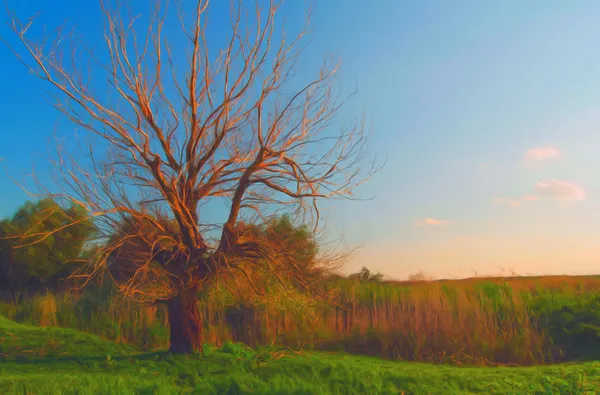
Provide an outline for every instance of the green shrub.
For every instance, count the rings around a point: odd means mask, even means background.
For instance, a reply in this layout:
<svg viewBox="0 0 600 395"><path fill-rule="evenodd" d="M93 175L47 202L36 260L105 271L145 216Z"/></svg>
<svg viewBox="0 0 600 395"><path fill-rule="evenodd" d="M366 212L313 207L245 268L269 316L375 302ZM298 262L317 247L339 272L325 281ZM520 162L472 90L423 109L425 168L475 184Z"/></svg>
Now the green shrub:
<svg viewBox="0 0 600 395"><path fill-rule="evenodd" d="M539 317L541 326L549 333L553 344L558 347L561 359L596 359L600 354L600 294L586 297L574 298L560 297L548 298L538 301L533 310Z"/></svg>

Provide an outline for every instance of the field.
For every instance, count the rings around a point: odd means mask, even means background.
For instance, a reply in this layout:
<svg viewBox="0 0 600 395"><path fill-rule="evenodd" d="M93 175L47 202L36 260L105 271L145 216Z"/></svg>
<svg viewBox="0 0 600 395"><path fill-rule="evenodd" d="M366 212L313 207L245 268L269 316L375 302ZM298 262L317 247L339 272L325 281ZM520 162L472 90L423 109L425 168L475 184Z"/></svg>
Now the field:
<svg viewBox="0 0 600 395"><path fill-rule="evenodd" d="M253 393L270 394L324 394L345 393L368 394L422 394L437 393L452 394L487 393L541 394L560 393L592 393L600 387L600 363L587 363L539 367L509 368L464 368L418 363L384 361L380 359L332 353L308 352L296 353L289 350L263 349L253 350L243 345L227 343L220 348L207 347L205 356L172 356L162 353L136 353L128 346L118 345L95 336L66 329L34 327L15 323L5 318L0 319L0 394L178 394L182 393L227 394Z"/></svg>
<svg viewBox="0 0 600 395"><path fill-rule="evenodd" d="M341 352L379 357L384 359L441 363L457 365L520 366L600 359L600 277L541 277L540 278L472 279L457 281L406 283L363 282L338 279L327 282L326 287L335 294L336 305L320 303L303 294L301 308L282 295L271 294L259 299L241 299L218 289L211 291L201 303L207 342L219 346L227 342L242 342L252 347L276 345L315 350ZM84 331L149 352L164 349L168 346L168 331L164 311L157 307L142 307L114 298L109 290L96 289L76 297L71 294L48 294L25 298L18 303L0 303L0 314L21 323L39 326L56 326Z"/></svg>
<svg viewBox="0 0 600 395"><path fill-rule="evenodd" d="M253 314L237 321L231 319L231 311L240 312L241 301L231 300L221 293L213 291L202 305L209 337L204 356L172 356L162 352L169 336L161 309L135 306L111 299L110 291L100 289L80 296L47 294L26 299L17 304L2 304L0 323L0 394L63 394L277 393L361 393L402 393L411 394L444 393L595 393L600 386L600 298L600 279L596 277L543 277L406 283L369 283L338 279L327 285L338 290L337 300L347 308L313 305L310 310L294 311L291 307L278 315L274 315L270 305L254 306Z"/></svg>
<svg viewBox="0 0 600 395"><path fill-rule="evenodd" d="M590 49L596 42L600 6L541 10L464 7L441 3L435 8L395 0L384 4L329 0L317 8L300 1L174 1L99 1L94 9L88 2L12 1L1 37L5 43L3 125L0 165L6 170L0 185L0 394L600 394L600 275L585 276L487 277L439 281L420 271L404 281L387 280L409 268L431 270L438 276L500 266L531 273L581 273L595 254L594 170L598 166L591 80L599 77ZM345 264L361 264L361 270L351 273Z"/></svg>

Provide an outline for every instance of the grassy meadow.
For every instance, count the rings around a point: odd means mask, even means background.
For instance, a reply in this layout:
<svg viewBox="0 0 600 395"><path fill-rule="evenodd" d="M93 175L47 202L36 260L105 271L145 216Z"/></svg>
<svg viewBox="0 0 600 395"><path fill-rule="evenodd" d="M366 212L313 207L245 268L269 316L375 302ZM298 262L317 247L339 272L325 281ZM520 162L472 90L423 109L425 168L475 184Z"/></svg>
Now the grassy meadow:
<svg viewBox="0 0 600 395"><path fill-rule="evenodd" d="M509 368L475 367L466 368L443 365L390 361L369 357L311 351L299 352L279 347L260 347L253 349L241 344L225 343L220 347L206 347L205 355L175 356L160 352L144 353L133 351L130 346L116 344L94 335L61 328L42 328L22 324L0 317L0 394L236 394L249 393L272 394L429 394L433 393L456 394L486 393L511 394L593 393L600 385L600 363L593 362L550 366Z"/></svg>

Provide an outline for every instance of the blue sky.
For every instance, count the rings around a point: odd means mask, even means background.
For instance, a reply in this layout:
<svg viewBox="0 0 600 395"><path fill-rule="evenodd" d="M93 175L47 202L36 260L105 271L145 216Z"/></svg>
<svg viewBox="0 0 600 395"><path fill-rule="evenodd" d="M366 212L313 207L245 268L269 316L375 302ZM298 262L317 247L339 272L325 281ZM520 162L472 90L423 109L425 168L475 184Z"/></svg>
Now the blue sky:
<svg viewBox="0 0 600 395"><path fill-rule="evenodd" d="M337 83L341 92L359 91L340 114L341 120L365 113L372 131L372 150L387 160L386 167L358 192L364 197L375 196L375 200L328 205L325 213L328 233L342 237L351 246L363 246L346 270L359 269L362 265L400 279L420 269L437 277L457 277L511 270L520 274L596 273L600 271L600 28L600 3L591 1L566 2L468 1L449 2L322 0L316 4L301 75L317 68L325 54L333 53L343 64ZM55 149L54 135L64 138L73 134L73 127L53 109L47 87L28 73L5 46L0 46L1 96L0 190L0 216L10 215L28 196L12 182L35 170L40 178L50 177L48 157ZM28 16L40 11L39 24L56 25L65 20L75 23L78 33L101 51L102 19L95 2L31 0L8 2L19 15ZM300 25L306 2L290 0L283 11L286 27L293 31ZM225 32L228 2L217 2L210 19L215 33ZM135 10L148 3L140 0L132 2ZM13 42L7 29L2 27L0 34Z"/></svg>

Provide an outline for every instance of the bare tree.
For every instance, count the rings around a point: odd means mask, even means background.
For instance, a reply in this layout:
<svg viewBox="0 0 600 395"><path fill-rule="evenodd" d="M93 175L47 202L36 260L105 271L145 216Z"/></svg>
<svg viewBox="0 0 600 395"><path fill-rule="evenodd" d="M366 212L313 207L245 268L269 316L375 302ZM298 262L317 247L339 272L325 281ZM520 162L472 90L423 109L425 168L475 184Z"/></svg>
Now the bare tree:
<svg viewBox="0 0 600 395"><path fill-rule="evenodd" d="M159 0L141 35L136 34L136 18L124 18L120 8L101 3L106 22L107 65L88 54L85 74L74 59L78 45L71 35L60 34L55 41L30 39L31 20L23 23L13 16L9 25L18 38L12 50L34 75L50 84L59 95L55 106L78 127L90 132L89 161L84 162L61 153L60 173L67 192L59 194L84 207L109 241L99 248L93 260L76 274L85 283L100 275L111 273L122 293L142 302L166 303L171 330L170 352L191 352L201 350L202 323L197 304L199 291L228 273L244 273L244 266L251 261L281 279L297 272L293 260L273 243L269 244L244 232L239 223L266 218L282 211L305 215L317 226L319 216L318 201L330 198L353 198L353 189L377 170L367 156L363 122L354 122L350 128L332 131L332 121L343 102L333 96L332 78L338 66L326 61L312 80L299 86L294 77L305 29L291 40L275 29L274 20L281 3L270 2L267 9L255 6L252 18L247 18L242 2L232 5L231 34L218 53L210 51L206 28L208 0L197 0L192 8L177 7L177 14ZM180 25L185 49L174 50L164 31L170 16ZM220 220L213 219L214 200L227 203L227 215ZM116 276L109 268L119 260L128 262ZM28 234L42 240L49 234ZM99 91L97 81L105 81Z"/></svg>

